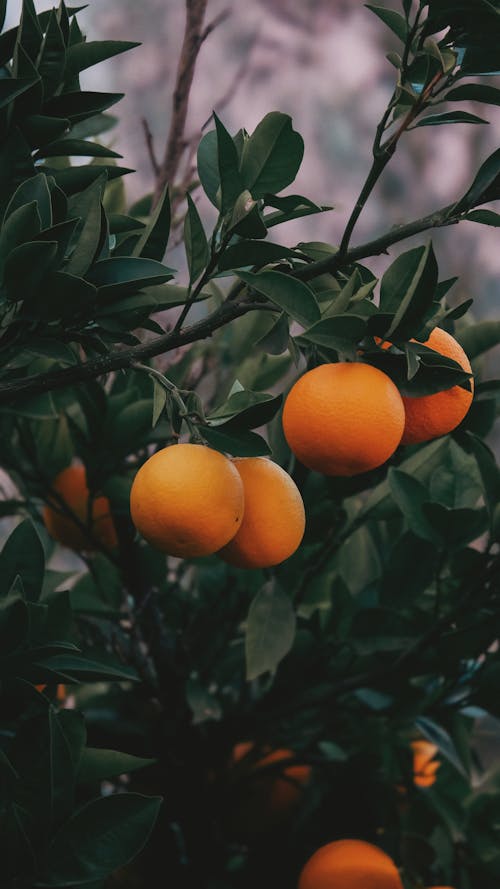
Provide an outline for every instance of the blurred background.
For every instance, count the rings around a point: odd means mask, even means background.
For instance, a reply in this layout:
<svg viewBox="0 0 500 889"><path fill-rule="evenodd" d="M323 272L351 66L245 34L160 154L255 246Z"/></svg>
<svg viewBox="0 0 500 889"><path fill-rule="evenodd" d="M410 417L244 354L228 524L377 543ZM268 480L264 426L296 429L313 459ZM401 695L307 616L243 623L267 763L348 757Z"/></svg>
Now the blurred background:
<svg viewBox="0 0 500 889"><path fill-rule="evenodd" d="M250 132L270 109L289 113L306 142L305 158L296 183L289 189L336 208L331 213L291 223L279 230L282 241L291 245L300 240L338 241L369 166L374 130L391 94L395 71L384 55L400 48L396 37L358 0L209 0L206 21L222 19L201 48L191 95L186 135L196 141L214 108L232 133L244 126ZM111 111L119 117L118 127L105 136L124 157L123 164L137 170L124 180L130 204L152 189L154 180L141 121L144 117L153 135L157 156L162 157L171 111L171 98L186 14L181 0L92 0L78 19L89 39L120 39L141 41L142 46L82 74L82 84L89 89L126 92L124 100ZM500 144L500 108L470 105L472 111L491 120L489 127L464 124L420 129L407 134L369 201L355 231L354 243L373 237L393 225L406 222L446 205L462 194L479 164ZM450 294L454 302L474 296L473 314L477 319L493 315L500 293L500 258L497 229L464 222L457 228L432 233L442 278L458 275L460 279ZM8 26L18 22L21 0L8 0ZM388 261L384 256L368 262L375 273L382 271ZM199 199L200 210L210 221L212 209ZM52 5L44 0L35 1L37 11ZM398 8L393 0L381 5Z"/></svg>

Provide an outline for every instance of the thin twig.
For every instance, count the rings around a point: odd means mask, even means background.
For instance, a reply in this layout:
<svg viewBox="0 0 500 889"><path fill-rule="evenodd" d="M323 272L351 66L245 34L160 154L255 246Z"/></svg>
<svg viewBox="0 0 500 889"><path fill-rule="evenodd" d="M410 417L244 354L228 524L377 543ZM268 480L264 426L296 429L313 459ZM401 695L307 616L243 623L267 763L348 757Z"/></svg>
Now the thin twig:
<svg viewBox="0 0 500 889"><path fill-rule="evenodd" d="M185 146L184 135L190 92L199 51L205 38L203 28L204 19L208 0L186 0L186 19L184 35L178 66L173 97L171 122L164 155L156 180L153 198L153 206L156 205L167 183L173 183Z"/></svg>

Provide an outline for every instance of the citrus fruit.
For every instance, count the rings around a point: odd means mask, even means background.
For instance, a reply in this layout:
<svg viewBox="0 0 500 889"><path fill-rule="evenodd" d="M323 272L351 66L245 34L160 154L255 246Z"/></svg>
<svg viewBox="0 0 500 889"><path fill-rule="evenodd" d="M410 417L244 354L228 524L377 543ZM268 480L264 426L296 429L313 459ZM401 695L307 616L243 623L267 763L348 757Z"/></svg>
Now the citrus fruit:
<svg viewBox="0 0 500 889"><path fill-rule="evenodd" d="M72 465L63 470L51 484L55 495L52 499L54 504L43 508L43 519L48 533L61 544L76 551L95 549L98 544L107 549L115 548L118 543L108 498L104 496L93 497L90 513L90 494L87 484L85 467L78 465Z"/></svg>
<svg viewBox="0 0 500 889"><path fill-rule="evenodd" d="M395 864L389 856L375 845L359 840L345 839L332 842L318 849L306 863L299 878L298 889L403 889L402 882Z"/></svg>
<svg viewBox="0 0 500 889"><path fill-rule="evenodd" d="M452 431L462 422L470 407L473 397L473 381L471 376L472 391L457 386L429 395L417 397L402 396L406 415L402 444L414 444L431 440ZM455 361L467 372L471 372L470 361L459 343L449 334L441 328L435 328L423 345Z"/></svg>
<svg viewBox="0 0 500 889"><path fill-rule="evenodd" d="M436 782L436 773L441 764L435 757L438 751L437 746L425 740L416 740L411 742L411 746L413 753L413 776L414 784L419 787L430 787Z"/></svg>
<svg viewBox="0 0 500 889"><path fill-rule="evenodd" d="M308 468L333 476L350 476L365 472L380 466L393 454L400 442L404 426L404 408L398 389L385 373L365 363L342 363L321 365L305 373L291 388L283 408L283 427L285 436L293 453Z"/></svg>
<svg viewBox="0 0 500 889"><path fill-rule="evenodd" d="M242 568L261 568L276 565L284 561L298 548L303 536L305 525L305 515L303 502L299 491L291 477L278 465L267 458L257 457L236 459L233 462L243 482L245 505L243 519L235 536L220 552L221 557L229 563Z"/></svg>
<svg viewBox="0 0 500 889"><path fill-rule="evenodd" d="M186 558L209 555L222 548L238 531L243 517L244 507L243 483L237 470L231 461L222 454L204 445L181 443L169 446L157 452L144 463L137 473L131 489L130 506L133 523L145 539L156 548L171 555Z"/></svg>
<svg viewBox="0 0 500 889"><path fill-rule="evenodd" d="M265 748L262 754L252 758L253 742L240 742L233 747L230 770L236 778L234 805L230 806L231 831L241 836L257 835L281 825L292 815L311 777L311 767L306 764L289 765L280 770L276 764L295 758L291 750L284 748L273 749Z"/></svg>

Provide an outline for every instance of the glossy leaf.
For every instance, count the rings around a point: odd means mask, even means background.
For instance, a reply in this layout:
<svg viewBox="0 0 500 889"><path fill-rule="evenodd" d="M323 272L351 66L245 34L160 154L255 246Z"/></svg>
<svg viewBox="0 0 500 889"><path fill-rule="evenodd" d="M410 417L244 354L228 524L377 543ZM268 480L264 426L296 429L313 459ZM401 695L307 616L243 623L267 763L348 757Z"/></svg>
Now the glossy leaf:
<svg viewBox="0 0 500 889"><path fill-rule="evenodd" d="M217 140L217 134L215 130L211 130L203 137L198 146L197 161L198 175L206 195L214 206L220 209L220 178L218 161Z"/></svg>
<svg viewBox="0 0 500 889"><path fill-rule="evenodd" d="M79 783L100 781L142 769L154 763L154 759L143 758L113 750L87 747L83 750L79 765L77 778Z"/></svg>
<svg viewBox="0 0 500 889"><path fill-rule="evenodd" d="M219 179L221 192L221 211L224 215L233 207L236 200L245 187L239 169L239 156L234 141L216 114L214 113L217 137L217 152Z"/></svg>
<svg viewBox="0 0 500 889"><path fill-rule="evenodd" d="M249 139L244 144L241 163L241 174L244 186L249 190L254 198L259 198L270 192L278 192L294 181L303 158L304 144L301 136L293 130L291 118L287 115L276 112L271 112L265 116Z"/></svg>
<svg viewBox="0 0 500 889"><path fill-rule="evenodd" d="M406 41L408 30L407 22L403 16L394 10L379 6L370 4L365 4L367 8L371 10L376 15L390 28L403 43Z"/></svg>
<svg viewBox="0 0 500 889"><path fill-rule="evenodd" d="M188 209L184 224L184 239L190 277L190 284L193 284L200 276L207 266L209 258L209 248L208 243L198 211L190 195L187 195Z"/></svg>
<svg viewBox="0 0 500 889"><path fill-rule="evenodd" d="M28 601L37 601L42 588L45 559L43 547L38 534L32 522L27 519L17 526L8 538L0 555L0 574L3 588L8 590L17 576L21 578L25 594Z"/></svg>
<svg viewBox="0 0 500 889"><path fill-rule="evenodd" d="M295 320L307 328L320 319L320 311L313 292L308 285L296 279L277 271L266 271L258 273L238 272L238 276L249 286L272 301Z"/></svg>
<svg viewBox="0 0 500 889"><path fill-rule="evenodd" d="M247 619L245 641L246 665L246 675L248 680L255 679L267 671L274 672L281 661L290 650L294 642L296 620L291 597L281 589L277 583L270 582L264 585L251 604Z"/></svg>
<svg viewBox="0 0 500 889"><path fill-rule="evenodd" d="M202 431L203 436L209 445L220 452L234 456L242 457L267 456L272 452L264 438L254 432L236 427L230 422L216 427L207 426L203 426Z"/></svg>
<svg viewBox="0 0 500 889"><path fill-rule="evenodd" d="M151 215L149 222L142 232L132 252L132 256L140 256L159 261L163 259L166 251L170 232L171 214L169 192L168 184L164 190L156 206Z"/></svg>
<svg viewBox="0 0 500 889"><path fill-rule="evenodd" d="M448 124L466 123L475 124L488 124L488 121L468 112L462 111L446 112L427 116L418 120L411 129L428 126L434 126Z"/></svg>
<svg viewBox="0 0 500 889"><path fill-rule="evenodd" d="M108 40L102 41L87 41L75 44L69 47L67 57L67 72L71 75L78 73L103 61L141 45L137 42Z"/></svg>

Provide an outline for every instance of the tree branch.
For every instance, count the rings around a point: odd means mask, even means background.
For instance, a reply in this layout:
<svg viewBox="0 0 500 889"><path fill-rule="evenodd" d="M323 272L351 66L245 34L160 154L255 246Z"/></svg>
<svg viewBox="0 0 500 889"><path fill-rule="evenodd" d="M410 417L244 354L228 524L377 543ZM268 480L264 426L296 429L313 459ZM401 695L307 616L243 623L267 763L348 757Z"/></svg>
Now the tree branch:
<svg viewBox="0 0 500 889"><path fill-rule="evenodd" d="M207 33L203 31L203 24L208 0L186 0L186 19L184 35L178 66L175 86L173 94L172 117L164 156L156 180L153 199L153 206L155 206L167 183L173 183L185 146L184 135L190 92L199 51Z"/></svg>
<svg viewBox="0 0 500 889"><path fill-rule="evenodd" d="M250 311L276 309L271 303L253 299L243 302L226 302L206 318L180 331L172 331L149 342L118 351L112 352L68 368L30 376L0 384L0 404L4 404L20 396L31 396L85 382L113 371L131 367L136 362L146 360L184 345L209 337L216 330Z"/></svg>

